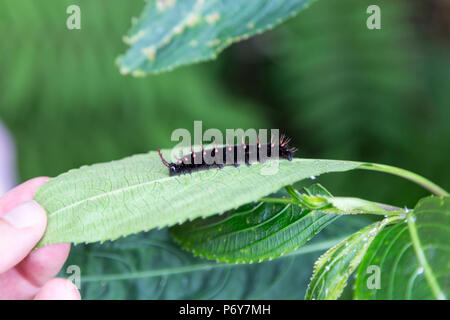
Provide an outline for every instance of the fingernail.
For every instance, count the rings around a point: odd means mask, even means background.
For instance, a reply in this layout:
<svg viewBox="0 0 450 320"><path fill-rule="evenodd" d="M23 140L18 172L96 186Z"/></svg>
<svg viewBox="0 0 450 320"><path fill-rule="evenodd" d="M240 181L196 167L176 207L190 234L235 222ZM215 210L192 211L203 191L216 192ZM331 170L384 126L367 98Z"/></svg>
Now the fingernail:
<svg viewBox="0 0 450 320"><path fill-rule="evenodd" d="M24 228L31 227L39 223L42 223L42 213L43 209L36 201L33 200L26 202L15 208L2 217L6 221L16 228L20 229Z"/></svg>

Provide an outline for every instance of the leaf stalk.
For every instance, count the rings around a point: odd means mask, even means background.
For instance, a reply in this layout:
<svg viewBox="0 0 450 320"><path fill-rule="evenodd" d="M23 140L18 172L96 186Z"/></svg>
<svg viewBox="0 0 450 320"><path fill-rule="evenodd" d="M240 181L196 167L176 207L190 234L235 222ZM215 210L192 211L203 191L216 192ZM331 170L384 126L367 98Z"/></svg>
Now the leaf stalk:
<svg viewBox="0 0 450 320"><path fill-rule="evenodd" d="M449 196L448 192L436 184L425 178L424 177L410 171L396 167L382 164L372 163L362 163L357 169L369 170L374 171L383 172L395 175L404 178L413 182L423 187L434 194L440 196Z"/></svg>

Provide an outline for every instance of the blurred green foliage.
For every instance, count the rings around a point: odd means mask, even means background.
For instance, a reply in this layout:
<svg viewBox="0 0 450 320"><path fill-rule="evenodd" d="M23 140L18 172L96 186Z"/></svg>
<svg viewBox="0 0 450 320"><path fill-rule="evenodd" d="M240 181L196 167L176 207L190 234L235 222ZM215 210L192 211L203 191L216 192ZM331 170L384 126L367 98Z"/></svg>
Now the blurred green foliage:
<svg viewBox="0 0 450 320"><path fill-rule="evenodd" d="M143 1L60 1L48 0L37 3L27 0L11 1L7 0L0 3L2 38L9 40L1 52L1 74L0 79L2 94L0 98L1 116L14 135L18 145L19 167L22 180L38 175L55 175L84 164L106 161L171 145L170 136L174 129L182 127L192 129L194 120L204 120L204 128L215 127L221 129L237 127L265 127L269 124L257 110L257 105L245 97L234 97L224 89L211 65L200 65L156 77L142 78L122 77L114 63L116 56L125 50L122 37L130 26L131 17L138 14L143 6ZM67 30L65 23L67 5L79 2L81 8L82 20L82 30Z"/></svg>
<svg viewBox="0 0 450 320"><path fill-rule="evenodd" d="M336 243L338 238L342 239L343 234L348 235L357 230L367 221L346 216L341 218L316 236L314 240L298 250L275 260L252 264L231 264L217 263L195 257L189 252L182 250L169 236L167 229L157 230L130 236L116 241L82 246L78 245L71 250L71 255L60 275L64 277L70 276L65 271L68 265L79 265L81 270L81 294L84 299L253 299L303 299L312 271L313 264L323 250L323 244Z"/></svg>
<svg viewBox="0 0 450 320"><path fill-rule="evenodd" d="M324 0L316 3L293 20L263 37L254 39L230 50L221 68L234 93L252 97L261 104L264 114L269 114L272 126L286 129L300 149L299 155L303 157L345 159L385 163L411 170L423 175L448 189L450 185L450 171L445 169L450 159L450 95L448 91L450 84L450 54L448 36L438 34L439 25L432 28L426 20L439 21L439 16L427 17L430 9L420 1L404 1L386 2L363 0L346 0L340 1ZM320 178L320 182L336 194L352 195L374 200L382 200L395 205L413 207L419 198L428 194L424 190L398 178L378 174L355 172L343 175L327 175ZM367 16L366 9L371 3L381 6L382 30L368 30L365 25ZM257 84L237 83L248 71L234 60L245 63L258 73ZM445 10L440 20L445 21Z"/></svg>
<svg viewBox="0 0 450 320"><path fill-rule="evenodd" d="M184 67L170 73L144 78L123 77L113 62L127 48L121 39L131 25L131 17L138 15L144 5L143 1L99 0L39 0L5 0L0 2L0 36L3 42L0 54L0 119L8 126L16 140L21 181L41 175L53 176L80 165L111 160L175 144L169 138L175 128L193 129L193 120L203 120L205 128L279 128L293 137L300 157L341 159L377 162L398 166L421 174L448 190L450 186L449 154L450 130L450 58L448 36L441 24L449 20L427 17L431 6L439 4L439 0L428 1L426 5L419 1L320 0L296 17L273 31L233 46L227 50L214 62ZM355 172L320 176L320 182L336 195L354 196L396 205L412 207L427 192L407 181L377 173ZM366 7L371 4L379 4L382 11L382 30L366 29ZM82 12L82 30L66 29L66 7L71 4L79 4ZM309 276L312 269L312 259L308 266L298 270Z"/></svg>

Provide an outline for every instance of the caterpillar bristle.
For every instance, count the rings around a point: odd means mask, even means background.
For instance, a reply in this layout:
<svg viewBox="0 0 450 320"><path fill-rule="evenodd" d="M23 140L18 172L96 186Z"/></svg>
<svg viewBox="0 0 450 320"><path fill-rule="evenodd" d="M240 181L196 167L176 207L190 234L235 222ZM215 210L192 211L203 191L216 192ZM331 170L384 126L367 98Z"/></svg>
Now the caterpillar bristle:
<svg viewBox="0 0 450 320"><path fill-rule="evenodd" d="M268 159L275 159L272 154L276 145L272 134L270 143L265 144L261 144L259 136L257 136L257 144L253 145L247 144L244 137L242 137L242 144L238 145L230 145L227 138L225 146L219 148L215 143L215 138L211 142L212 149L205 150L204 146L201 144L201 151L195 152L192 146L189 154L183 155L179 158L175 156L177 163L170 163L165 160L162 155L158 147L158 152L162 162L169 170L170 175L191 173L192 171L205 170L212 168L217 168L221 169L226 165L231 165L238 167L244 163L249 166L256 162L264 163ZM299 149L295 147L289 147L290 140L292 139L283 134L279 139L277 144L278 150L276 149L279 158L286 159L291 161L295 152ZM208 155L212 158L213 162L205 161ZM217 154L222 162L217 162ZM256 150L256 154L252 151Z"/></svg>

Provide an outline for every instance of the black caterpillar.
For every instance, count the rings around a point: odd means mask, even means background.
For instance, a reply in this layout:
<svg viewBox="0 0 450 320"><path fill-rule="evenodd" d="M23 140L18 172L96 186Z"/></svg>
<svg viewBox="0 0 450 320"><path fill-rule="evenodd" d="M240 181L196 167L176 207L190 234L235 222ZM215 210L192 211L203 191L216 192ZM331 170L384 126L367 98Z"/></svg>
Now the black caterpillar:
<svg viewBox="0 0 450 320"><path fill-rule="evenodd" d="M215 167L220 169L227 165L233 165L237 167L244 163L251 166L251 160L253 159L259 162L263 162L267 159L271 159L272 150L278 149L278 157L291 161L297 148L287 146L291 139L281 135L278 145L274 143L260 144L258 139L257 145L249 145L244 142L239 145L227 146L219 148L215 147L209 150L205 150L203 146L201 151L195 152L191 149L190 155L185 155L175 163L170 163L165 160L162 155L158 147L158 153L164 165L169 168L169 173L171 176L189 173L200 170L204 170ZM205 159L215 159L216 155L220 156L220 152L223 160L217 164L217 161L205 161ZM266 155L262 153L264 147L266 150Z"/></svg>

